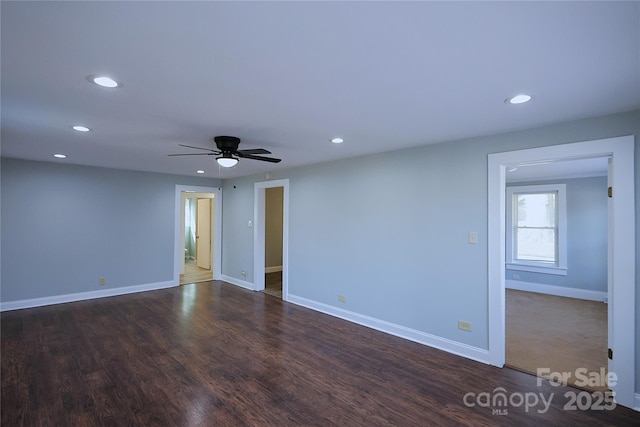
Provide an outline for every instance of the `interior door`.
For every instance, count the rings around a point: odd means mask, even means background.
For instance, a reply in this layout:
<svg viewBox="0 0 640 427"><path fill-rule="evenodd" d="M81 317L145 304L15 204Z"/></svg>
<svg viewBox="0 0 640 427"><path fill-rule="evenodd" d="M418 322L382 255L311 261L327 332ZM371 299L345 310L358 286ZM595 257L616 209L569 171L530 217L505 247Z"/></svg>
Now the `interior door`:
<svg viewBox="0 0 640 427"><path fill-rule="evenodd" d="M198 267L206 269L211 269L211 199L197 199L196 239L196 263Z"/></svg>

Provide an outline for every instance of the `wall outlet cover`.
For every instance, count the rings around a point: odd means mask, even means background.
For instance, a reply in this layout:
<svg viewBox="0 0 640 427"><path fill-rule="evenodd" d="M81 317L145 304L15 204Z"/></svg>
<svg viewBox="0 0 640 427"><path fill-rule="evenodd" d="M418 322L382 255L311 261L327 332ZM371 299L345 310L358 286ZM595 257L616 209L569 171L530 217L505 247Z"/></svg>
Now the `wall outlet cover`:
<svg viewBox="0 0 640 427"><path fill-rule="evenodd" d="M462 321L458 321L458 327L461 331L462 330L470 332L472 331L472 324L469 322Z"/></svg>

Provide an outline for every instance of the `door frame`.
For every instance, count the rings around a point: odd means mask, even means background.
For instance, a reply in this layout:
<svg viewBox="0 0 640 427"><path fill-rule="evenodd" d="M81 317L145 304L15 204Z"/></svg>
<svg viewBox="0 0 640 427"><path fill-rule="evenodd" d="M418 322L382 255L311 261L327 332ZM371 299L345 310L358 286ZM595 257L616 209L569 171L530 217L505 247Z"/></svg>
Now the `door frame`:
<svg viewBox="0 0 640 427"><path fill-rule="evenodd" d="M175 189L174 240L174 268L173 281L178 287L181 279L179 278L184 257L183 233L181 232L184 220L183 221L182 192L207 193L213 193L213 223L211 227L211 237L213 251L212 258L213 280L220 280L221 273L222 233L222 193L221 188L215 187L208 187L188 185L176 185Z"/></svg>
<svg viewBox="0 0 640 427"><path fill-rule="evenodd" d="M635 210L634 135L611 138L492 154L488 155L488 307L489 319L488 360L493 365L503 368L505 361L505 255L506 251L505 208L506 168L512 165L593 157L610 157L610 184L613 188L613 196L610 200L608 223L609 230L608 263L610 281L608 285L609 307L611 314L609 343L615 355L608 366L618 377L617 385L613 387L616 403L633 409L635 397L635 361L636 331L631 325L635 325L635 252L636 240L629 236L635 236Z"/></svg>
<svg viewBox="0 0 640 427"><path fill-rule="evenodd" d="M289 218L289 179L282 179L273 181L257 182L254 185L254 290L261 291L265 289L265 248L266 192L266 188L283 187L283 231L282 278L282 299L288 302L288 252Z"/></svg>

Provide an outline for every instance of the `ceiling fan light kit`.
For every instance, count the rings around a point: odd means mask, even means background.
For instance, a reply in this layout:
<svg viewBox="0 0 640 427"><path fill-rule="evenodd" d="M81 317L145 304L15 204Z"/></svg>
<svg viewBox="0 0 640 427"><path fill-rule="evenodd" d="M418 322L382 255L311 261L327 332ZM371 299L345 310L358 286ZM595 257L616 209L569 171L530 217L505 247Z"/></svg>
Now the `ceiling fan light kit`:
<svg viewBox="0 0 640 427"><path fill-rule="evenodd" d="M221 166L224 167L232 167L234 166L238 163L238 159L234 158L230 155L226 156L224 155L216 158L217 163Z"/></svg>

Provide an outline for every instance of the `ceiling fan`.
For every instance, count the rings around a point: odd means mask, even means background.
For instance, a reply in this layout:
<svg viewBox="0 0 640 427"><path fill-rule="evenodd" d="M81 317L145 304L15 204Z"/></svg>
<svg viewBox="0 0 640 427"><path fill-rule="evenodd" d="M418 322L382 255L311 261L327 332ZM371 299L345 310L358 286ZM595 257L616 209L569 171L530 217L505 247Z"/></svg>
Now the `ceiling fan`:
<svg viewBox="0 0 640 427"><path fill-rule="evenodd" d="M232 136L216 136L214 139L218 150L180 144L179 146L207 151L209 153L186 153L170 154L167 156L213 155L217 155L216 160L219 165L223 167L234 167L238 162L238 158L244 158L277 163L281 161L281 159L259 156L263 154L271 154L271 152L263 148L258 149L238 150L240 139Z"/></svg>

